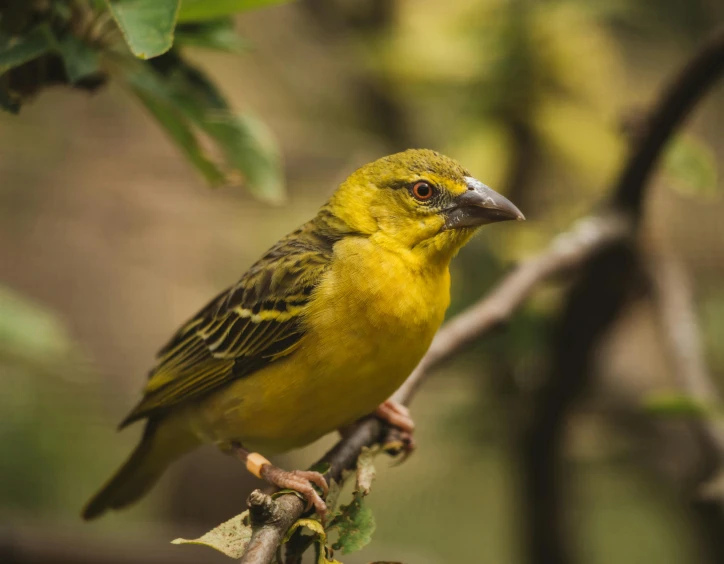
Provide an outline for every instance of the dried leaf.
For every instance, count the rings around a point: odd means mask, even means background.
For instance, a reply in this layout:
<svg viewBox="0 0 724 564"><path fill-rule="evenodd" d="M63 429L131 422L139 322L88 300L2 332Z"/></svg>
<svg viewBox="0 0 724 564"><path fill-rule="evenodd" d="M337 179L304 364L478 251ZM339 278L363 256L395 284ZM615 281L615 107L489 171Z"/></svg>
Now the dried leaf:
<svg viewBox="0 0 724 564"><path fill-rule="evenodd" d="M191 544L207 546L212 548L232 558L237 559L241 558L250 540L252 532L251 527L248 523L248 511L245 511L211 530L198 539L190 540L178 538L172 541L172 544Z"/></svg>
<svg viewBox="0 0 724 564"><path fill-rule="evenodd" d="M334 515L335 511L341 492L342 487L340 483L332 479L328 481L329 490L325 500L329 514Z"/></svg>
<svg viewBox="0 0 724 564"><path fill-rule="evenodd" d="M305 527L316 535L317 551L317 564L342 564L338 561L333 559L327 546L327 535L323 526L320 522L314 519L298 519L292 526L287 533L283 541L284 544L289 541L294 533L301 527Z"/></svg>
<svg viewBox="0 0 724 564"><path fill-rule="evenodd" d="M372 482L376 476L376 470L374 464L374 458L380 450L379 444L371 448L364 447L361 452L357 460L356 490L364 496L369 494Z"/></svg>

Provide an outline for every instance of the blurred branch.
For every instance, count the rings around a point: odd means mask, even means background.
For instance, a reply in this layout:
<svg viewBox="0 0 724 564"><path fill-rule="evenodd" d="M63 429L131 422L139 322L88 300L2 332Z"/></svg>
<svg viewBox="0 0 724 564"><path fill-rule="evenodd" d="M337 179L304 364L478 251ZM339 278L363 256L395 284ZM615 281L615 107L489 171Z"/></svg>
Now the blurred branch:
<svg viewBox="0 0 724 564"><path fill-rule="evenodd" d="M711 378L706 365L690 282L682 265L672 257L659 257L650 267L650 277L653 284L656 308L661 328L666 344L665 348L678 388L682 390L687 396L706 404L719 402L719 393ZM720 425L713 425L711 429L712 440L717 446L717 450L724 455L724 434Z"/></svg>
<svg viewBox="0 0 724 564"><path fill-rule="evenodd" d="M587 257L581 269L581 276L570 289L551 343L552 360L521 443L523 462L524 494L528 504L524 515L527 559L531 563L566 564L575 561L570 551L564 513L562 450L566 421L577 399L582 395L592 378L595 352L600 341L636 289L641 272L640 256L635 245L636 228L640 224L648 181L665 145L705 92L724 71L724 28L721 28L692 58L664 91L651 113L642 135L635 141L631 152L612 191L611 210L630 218L635 226L628 238L597 249Z"/></svg>
<svg viewBox="0 0 724 564"><path fill-rule="evenodd" d="M676 130L707 91L720 77L724 71L724 27L719 27L665 89L642 130L638 142L634 139L634 149L626 163L613 189L613 207L629 214L638 221L642 215L642 207L646 187L654 167L661 155L664 148Z"/></svg>
<svg viewBox="0 0 724 564"><path fill-rule="evenodd" d="M706 405L719 404L720 396L706 365L690 282L682 265L671 257L662 257L654 260L649 269L653 290L654 304L659 320L659 327L665 343L664 347L678 388L687 396ZM697 437L703 460L698 465L700 469L686 492L691 507L698 524L697 531L702 539L703 557L710 563L724 562L724 494L720 487L710 487L720 477L724 466L724 428L717 418L697 417L689 422Z"/></svg>

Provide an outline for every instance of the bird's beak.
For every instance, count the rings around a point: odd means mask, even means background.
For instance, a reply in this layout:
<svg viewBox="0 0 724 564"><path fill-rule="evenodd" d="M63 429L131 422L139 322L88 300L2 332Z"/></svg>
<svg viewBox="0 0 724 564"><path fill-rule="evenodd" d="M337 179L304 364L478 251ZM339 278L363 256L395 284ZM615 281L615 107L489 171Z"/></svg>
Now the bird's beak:
<svg viewBox="0 0 724 564"><path fill-rule="evenodd" d="M443 212L445 216L445 230L455 229L467 227L477 227L485 224L510 220L525 220L524 216L518 208L506 198L479 181L471 177L465 177L468 190L456 197L453 204Z"/></svg>

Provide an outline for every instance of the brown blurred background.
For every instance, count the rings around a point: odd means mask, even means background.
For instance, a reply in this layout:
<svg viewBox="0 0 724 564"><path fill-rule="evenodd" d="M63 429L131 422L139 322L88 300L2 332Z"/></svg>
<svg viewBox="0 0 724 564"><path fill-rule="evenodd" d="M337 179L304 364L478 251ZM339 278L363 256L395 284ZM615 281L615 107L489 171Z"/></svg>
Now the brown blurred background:
<svg viewBox="0 0 724 564"><path fill-rule="evenodd" d="M146 113L125 91L113 85L92 96L60 89L45 92L18 116L0 115L0 518L4 533L29 544L86 547L90 554L152 545L162 559L188 553L205 562L227 561L202 549L165 545L177 536L194 537L242 510L254 482L238 463L208 448L193 454L171 469L150 497L132 509L87 525L78 518L81 506L128 453L139 432L138 426L116 435L115 426L135 402L155 353L178 325L238 276L272 243L310 217L341 180L356 167L389 152L423 146L446 152L517 203L529 219L525 224L488 228L453 264L453 314L479 297L516 262L538 251L603 199L626 151L626 132L665 82L724 15L724 5L714 0L621 0L616 2L493 0L404 0L368 1L304 0L243 15L237 27L251 48L244 56L191 52L192 59L209 72L239 109L252 111L270 126L283 150L289 198L280 208L257 202L242 190L209 190ZM342 561L353 564L382 559L417 564L463 562L511 563L521 559L519 521L527 503L518 490L515 430L545 364L548 331L560 301L559 286L542 288L506 331L493 336L428 382L413 404L419 450L406 464L391 469L382 458L370 500L378 522L372 545ZM682 493L711 461L694 440L691 422L645 415L640 406L653 394L677 386L650 303L643 299L631 306L601 350L595 388L566 428L573 544L582 563L699 562L698 521ZM720 164L724 159L724 90L719 86L700 107L668 153L647 203L644 240L652 256L674 257L691 281L709 369L717 386L724 384L724 224ZM311 463L334 439L329 438L277 462L292 467Z"/></svg>

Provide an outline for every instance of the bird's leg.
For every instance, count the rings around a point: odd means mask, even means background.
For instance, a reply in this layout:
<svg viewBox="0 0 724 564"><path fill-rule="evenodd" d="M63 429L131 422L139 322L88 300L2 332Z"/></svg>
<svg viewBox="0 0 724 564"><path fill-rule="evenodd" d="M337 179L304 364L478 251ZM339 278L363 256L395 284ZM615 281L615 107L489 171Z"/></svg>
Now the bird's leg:
<svg viewBox="0 0 724 564"><path fill-rule="evenodd" d="M379 406L375 412L376 416L381 419L392 427L388 433L383 445L383 448L388 452L395 454L404 453L400 462L404 461L415 449L415 444L413 436L415 425L410 415L409 409L405 406L392 400L387 400Z"/></svg>
<svg viewBox="0 0 724 564"><path fill-rule="evenodd" d="M326 480L319 472L298 470L292 471L285 471L273 465L264 457L260 453L250 452L239 443L232 443L232 448L237 457L246 465L247 470L257 477L264 480L270 484L282 489L291 489L300 493L307 502L307 510L313 506L320 518L324 520L326 513L326 504L311 484L318 486L326 497L328 491L328 486Z"/></svg>

